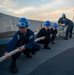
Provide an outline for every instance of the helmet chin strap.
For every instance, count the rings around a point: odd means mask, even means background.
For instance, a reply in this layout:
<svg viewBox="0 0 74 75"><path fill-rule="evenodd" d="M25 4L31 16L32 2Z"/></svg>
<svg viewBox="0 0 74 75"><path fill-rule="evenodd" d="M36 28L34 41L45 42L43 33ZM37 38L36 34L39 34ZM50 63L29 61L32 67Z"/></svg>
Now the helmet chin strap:
<svg viewBox="0 0 74 75"><path fill-rule="evenodd" d="M28 27L23 34L26 35Z"/></svg>

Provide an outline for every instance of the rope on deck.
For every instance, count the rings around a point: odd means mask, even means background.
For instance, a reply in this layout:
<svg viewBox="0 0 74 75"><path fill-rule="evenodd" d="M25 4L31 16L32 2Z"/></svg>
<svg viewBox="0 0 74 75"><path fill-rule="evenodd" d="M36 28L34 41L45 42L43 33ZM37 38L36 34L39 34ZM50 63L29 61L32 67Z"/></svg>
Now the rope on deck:
<svg viewBox="0 0 74 75"><path fill-rule="evenodd" d="M6 60L6 58L13 55L18 52L19 52L19 49L18 48L14 50L5 55L4 54L1 58L0 56L0 62L3 62L1 61ZM46 37L45 36L35 39L35 43L36 42ZM24 45L20 47L26 46Z"/></svg>
<svg viewBox="0 0 74 75"><path fill-rule="evenodd" d="M59 24L58 26L58 30L57 37L64 37L65 35L67 26L64 25L66 24Z"/></svg>

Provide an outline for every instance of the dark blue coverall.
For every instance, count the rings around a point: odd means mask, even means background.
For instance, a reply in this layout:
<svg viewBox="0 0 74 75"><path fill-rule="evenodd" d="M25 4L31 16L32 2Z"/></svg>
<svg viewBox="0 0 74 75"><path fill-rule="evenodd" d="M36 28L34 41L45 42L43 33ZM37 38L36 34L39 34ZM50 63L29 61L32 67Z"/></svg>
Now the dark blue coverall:
<svg viewBox="0 0 74 75"><path fill-rule="evenodd" d="M66 31L66 35L67 37L70 32L70 37L72 37L72 33L73 27L73 23L70 19L66 19L65 24L67 27Z"/></svg>
<svg viewBox="0 0 74 75"><path fill-rule="evenodd" d="M58 23L64 24L63 18L61 18L63 17L59 18Z"/></svg>
<svg viewBox="0 0 74 75"><path fill-rule="evenodd" d="M64 25L67 26L66 33L66 38L68 38L68 34L70 33L70 37L72 37L72 32L74 24L73 23L70 19L66 18L64 21L63 18L60 18L58 21L58 23L66 24Z"/></svg>
<svg viewBox="0 0 74 75"><path fill-rule="evenodd" d="M33 32L32 32L29 28L24 36L21 32L20 34L20 31L17 31L13 38L9 43L7 47L6 52L9 52L23 45L25 45L25 50L23 52L27 57L29 54L29 53L38 51L39 49L40 51L41 46L37 43L34 42L35 38L34 40L35 37ZM12 62L15 62L18 57L19 59L19 57L21 53L22 52L19 52L13 55L12 56Z"/></svg>
<svg viewBox="0 0 74 75"><path fill-rule="evenodd" d="M54 31L53 28L49 29L51 30L52 38L51 36L51 41L54 45L54 41L56 37L57 31L57 27Z"/></svg>
<svg viewBox="0 0 74 75"><path fill-rule="evenodd" d="M42 28L38 33L36 36L37 38L45 36L45 39L43 40L38 41L38 43L43 44L44 44L44 47L47 47L50 42L50 32L51 34L50 29L46 30L44 29L46 28Z"/></svg>

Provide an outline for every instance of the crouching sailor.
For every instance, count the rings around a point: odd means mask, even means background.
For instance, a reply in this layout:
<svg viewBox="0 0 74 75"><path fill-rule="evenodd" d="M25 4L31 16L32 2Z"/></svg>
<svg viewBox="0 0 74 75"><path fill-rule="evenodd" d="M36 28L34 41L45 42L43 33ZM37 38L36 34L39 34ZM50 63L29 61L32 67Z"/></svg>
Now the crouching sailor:
<svg viewBox="0 0 74 75"><path fill-rule="evenodd" d="M52 34L51 39L52 44L54 44L54 41L56 37L58 24L56 23L54 23L52 28L50 29L51 31L51 36Z"/></svg>
<svg viewBox="0 0 74 75"><path fill-rule="evenodd" d="M28 28L30 25L26 18L23 18L19 19L19 20L17 25L19 29L16 33L13 38L9 43L7 47L6 52L3 54L6 54L11 51L17 48L19 48L19 52L13 55L12 56L12 60L10 65L10 69L12 73L17 73L16 61L19 57L22 52L26 55L27 58L32 58L32 55L31 57L30 53L35 54L36 51L40 50L41 46L40 48L40 45L34 42L35 38L34 40L35 37L33 31L32 31ZM22 47L20 46L25 45Z"/></svg>
<svg viewBox="0 0 74 75"><path fill-rule="evenodd" d="M49 29L51 25L50 21L48 20L44 23L44 27L41 29L40 30L37 35L36 37L38 38L41 37L45 36L45 38L43 38L43 39L38 41L38 43L43 44L44 44L44 49L48 49L49 51L50 47L48 45L50 42L50 29Z"/></svg>

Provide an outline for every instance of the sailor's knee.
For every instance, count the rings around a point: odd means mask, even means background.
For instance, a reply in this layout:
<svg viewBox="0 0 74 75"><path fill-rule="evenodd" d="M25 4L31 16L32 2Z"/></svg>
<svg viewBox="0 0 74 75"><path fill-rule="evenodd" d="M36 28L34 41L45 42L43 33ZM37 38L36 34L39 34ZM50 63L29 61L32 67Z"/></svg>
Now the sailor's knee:
<svg viewBox="0 0 74 75"><path fill-rule="evenodd" d="M37 51L41 49L41 45L37 43L34 43L34 47Z"/></svg>

